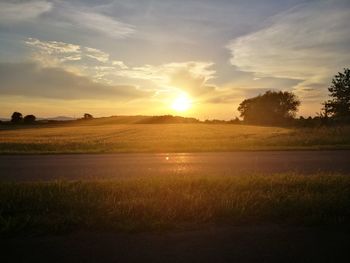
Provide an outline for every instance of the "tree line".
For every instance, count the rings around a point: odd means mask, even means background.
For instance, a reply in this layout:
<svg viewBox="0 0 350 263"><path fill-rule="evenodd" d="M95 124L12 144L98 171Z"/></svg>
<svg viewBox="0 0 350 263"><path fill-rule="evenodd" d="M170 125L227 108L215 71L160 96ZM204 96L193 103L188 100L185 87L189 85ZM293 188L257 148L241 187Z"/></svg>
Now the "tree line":
<svg viewBox="0 0 350 263"><path fill-rule="evenodd" d="M238 110L245 123L263 125L278 125L295 124L295 116L301 103L300 101L294 93L285 91L268 91L263 94L252 98L246 99L240 103ZM314 118L310 117L306 119L303 117L299 117L299 123L304 124L312 123L316 120L322 124L337 124L350 123L350 69L345 67L344 72L339 72L334 77L329 88L328 88L330 99L324 102L320 114Z"/></svg>
<svg viewBox="0 0 350 263"><path fill-rule="evenodd" d="M36 120L36 116L31 114L23 117L22 113L18 112L14 112L11 117L11 122L14 123L24 123L31 124L35 122Z"/></svg>
<svg viewBox="0 0 350 263"><path fill-rule="evenodd" d="M26 115L23 118L23 114L19 112L14 112L11 116L11 123L16 124L34 124L37 120L36 116L32 114ZM82 120L88 120L93 119L93 115L89 114L90 113L85 113L81 119Z"/></svg>

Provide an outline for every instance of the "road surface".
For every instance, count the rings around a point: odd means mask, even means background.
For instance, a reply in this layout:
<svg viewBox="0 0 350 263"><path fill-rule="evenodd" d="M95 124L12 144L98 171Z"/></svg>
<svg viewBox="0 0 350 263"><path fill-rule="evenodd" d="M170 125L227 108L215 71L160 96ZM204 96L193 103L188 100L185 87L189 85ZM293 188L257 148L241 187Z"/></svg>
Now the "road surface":
<svg viewBox="0 0 350 263"><path fill-rule="evenodd" d="M0 155L0 180L4 181L9 180L22 181L64 179L86 179L127 177L131 176L166 175L178 174L185 175L235 175L254 172L261 173L300 172L304 173L327 172L339 172L350 174L350 151L344 150L340 151L258 151L214 153L172 153L154 154L150 153L140 154L80 154L74 155L70 154L56 155Z"/></svg>

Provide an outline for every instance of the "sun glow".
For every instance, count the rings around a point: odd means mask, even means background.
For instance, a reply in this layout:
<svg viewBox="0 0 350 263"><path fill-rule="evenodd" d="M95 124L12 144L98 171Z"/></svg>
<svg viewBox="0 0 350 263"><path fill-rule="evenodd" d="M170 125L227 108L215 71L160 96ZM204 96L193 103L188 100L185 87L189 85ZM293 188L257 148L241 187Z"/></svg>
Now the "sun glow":
<svg viewBox="0 0 350 263"><path fill-rule="evenodd" d="M188 96L188 95L183 93L176 98L174 100L171 106L175 111L183 112L188 110L191 107L192 103L192 102Z"/></svg>

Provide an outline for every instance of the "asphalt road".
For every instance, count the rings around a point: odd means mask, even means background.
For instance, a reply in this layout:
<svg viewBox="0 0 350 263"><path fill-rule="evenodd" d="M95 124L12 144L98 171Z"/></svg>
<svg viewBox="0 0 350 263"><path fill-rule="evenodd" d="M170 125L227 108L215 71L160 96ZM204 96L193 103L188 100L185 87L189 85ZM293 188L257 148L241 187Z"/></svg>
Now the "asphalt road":
<svg viewBox="0 0 350 263"><path fill-rule="evenodd" d="M4 181L11 180L20 181L66 179L82 179L113 178L135 176L162 175L170 175L174 174L189 175L197 174L202 175L235 175L254 172L261 173L296 172L308 173L321 172L339 172L350 174L350 151L346 150L339 151L258 151L214 153L185 153L153 154L149 153L141 154L87 154L71 155L67 154L59 155L0 155L0 180Z"/></svg>

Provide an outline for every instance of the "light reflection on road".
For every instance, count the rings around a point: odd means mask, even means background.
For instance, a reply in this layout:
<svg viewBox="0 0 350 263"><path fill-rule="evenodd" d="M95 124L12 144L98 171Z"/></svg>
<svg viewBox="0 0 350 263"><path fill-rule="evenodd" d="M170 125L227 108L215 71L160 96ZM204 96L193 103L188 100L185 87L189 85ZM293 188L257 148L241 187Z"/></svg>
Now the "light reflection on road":
<svg viewBox="0 0 350 263"><path fill-rule="evenodd" d="M239 175L243 173L269 173L292 172L313 173L321 171L328 172L342 172L350 174L350 163L348 159L350 151L320 151L316 153L312 151L277 151L273 152L241 152L219 153L175 153L153 154L102 154L98 155L90 154L68 155L18 155L8 156L4 155L0 156L0 180L34 180L112 178L136 176L169 175Z"/></svg>

